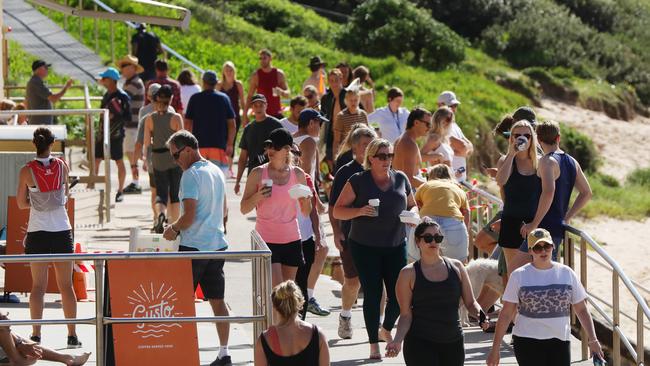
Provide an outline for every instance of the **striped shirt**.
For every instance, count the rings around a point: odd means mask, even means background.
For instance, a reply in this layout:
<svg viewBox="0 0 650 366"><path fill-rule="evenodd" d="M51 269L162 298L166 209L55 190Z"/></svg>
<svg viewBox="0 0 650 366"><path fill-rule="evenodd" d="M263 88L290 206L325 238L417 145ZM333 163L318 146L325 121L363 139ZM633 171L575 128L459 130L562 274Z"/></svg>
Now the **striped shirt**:
<svg viewBox="0 0 650 366"><path fill-rule="evenodd" d="M126 122L124 128L137 128L139 123L138 117L140 109L144 104L144 96L145 90L143 81L137 75L124 82L123 89L127 94L130 98L131 112L131 120Z"/></svg>
<svg viewBox="0 0 650 366"><path fill-rule="evenodd" d="M356 123L363 123L368 125L368 119L367 114L363 109L358 109L357 113L355 114L350 113L348 109L346 108L339 112L335 120L333 127L334 131L341 133L342 138L345 138L349 132L352 126Z"/></svg>

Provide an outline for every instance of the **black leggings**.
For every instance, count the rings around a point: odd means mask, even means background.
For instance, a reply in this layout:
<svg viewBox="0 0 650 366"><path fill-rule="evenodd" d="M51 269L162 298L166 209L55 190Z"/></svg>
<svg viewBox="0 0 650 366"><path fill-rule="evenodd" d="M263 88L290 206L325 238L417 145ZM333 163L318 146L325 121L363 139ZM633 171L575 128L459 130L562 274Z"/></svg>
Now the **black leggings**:
<svg viewBox="0 0 650 366"><path fill-rule="evenodd" d="M416 337L407 335L404 340L403 353L406 365L419 366L463 366L465 358L464 343L464 338L462 337L457 341L449 343L441 343L433 342Z"/></svg>
<svg viewBox="0 0 650 366"><path fill-rule="evenodd" d="M166 206L168 202L175 203L179 203L179 194L180 182L182 174L182 170L179 166L174 168L162 171L158 170L154 170L154 175L156 190L156 203L160 203Z"/></svg>
<svg viewBox="0 0 650 366"><path fill-rule="evenodd" d="M538 339L523 337L513 336L515 357L520 366L569 366L571 362L570 347L570 342L560 340L556 338L548 339Z"/></svg>
<svg viewBox="0 0 650 366"><path fill-rule="evenodd" d="M308 278L315 256L315 242L312 236L312 238L302 242L302 248L304 260L304 265L300 266L296 274L296 283L299 287L303 295L305 301L302 309L300 313L301 319L304 320L306 316L307 310L308 300L309 302L307 287L308 289Z"/></svg>
<svg viewBox="0 0 650 366"><path fill-rule="evenodd" d="M386 307L382 327L387 330L392 330L400 312L400 308L395 295L395 286L401 269L407 264L405 243L395 247L372 247L363 245L349 239L352 256L357 269L364 296L363 305L363 311L366 328L370 343L378 343L378 338L380 311L380 304L384 286L386 290Z"/></svg>

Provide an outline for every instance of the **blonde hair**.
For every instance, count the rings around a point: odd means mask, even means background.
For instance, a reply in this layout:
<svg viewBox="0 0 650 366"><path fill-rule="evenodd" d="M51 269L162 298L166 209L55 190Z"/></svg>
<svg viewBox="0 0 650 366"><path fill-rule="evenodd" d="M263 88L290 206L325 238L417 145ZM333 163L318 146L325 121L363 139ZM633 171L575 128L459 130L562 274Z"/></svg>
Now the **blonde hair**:
<svg viewBox="0 0 650 366"><path fill-rule="evenodd" d="M224 71L226 67L230 67L233 71L233 81L236 81L237 79L236 74L237 76L237 70L233 62L229 60L229 61L224 62L224 63L222 66L222 77L221 79L223 83L226 79L225 75L225 71Z"/></svg>
<svg viewBox="0 0 650 366"><path fill-rule="evenodd" d="M430 180L434 179L439 180L448 180L453 181L454 174L452 170L448 165L444 164L436 164L430 169L429 174L429 178Z"/></svg>
<svg viewBox="0 0 650 366"><path fill-rule="evenodd" d="M447 137L451 124L446 127L444 126L444 122L448 119L452 119L454 114L450 107L442 106L435 111L432 118L432 127L429 133L431 135L438 135L444 141L449 138Z"/></svg>
<svg viewBox="0 0 650 366"><path fill-rule="evenodd" d="M271 298L274 309L285 319L289 319L302 310L304 299L300 289L294 281L289 280L279 284L272 289Z"/></svg>
<svg viewBox="0 0 650 366"><path fill-rule="evenodd" d="M341 156L347 152L351 150L353 142L352 136L355 131L363 128L372 132L373 138L376 137L376 133L369 128L365 123L354 123L351 127L348 133L345 137L341 144L338 152L336 158L337 160ZM370 133L364 133L364 136L368 136Z"/></svg>
<svg viewBox="0 0 650 366"><path fill-rule="evenodd" d="M371 166L370 157L374 157L378 150L384 147L391 149L392 145L388 140L381 138L374 140L369 144L367 148L363 166L365 170L370 170Z"/></svg>
<svg viewBox="0 0 650 366"><path fill-rule="evenodd" d="M516 128L523 127L527 128L530 132L531 136L529 143L528 152L528 157L532 160L533 169L536 171L538 167L537 146L537 140L536 133L532 126L530 122L526 120L520 120L513 125L510 130L510 134L509 141L512 142L514 138L513 132Z"/></svg>

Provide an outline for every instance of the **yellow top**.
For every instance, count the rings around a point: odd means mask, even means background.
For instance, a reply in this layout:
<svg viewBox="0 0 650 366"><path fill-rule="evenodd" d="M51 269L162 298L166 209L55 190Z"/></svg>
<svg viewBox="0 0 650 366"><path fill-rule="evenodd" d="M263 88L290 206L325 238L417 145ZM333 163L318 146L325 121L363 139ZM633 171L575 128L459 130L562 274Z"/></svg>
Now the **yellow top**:
<svg viewBox="0 0 650 366"><path fill-rule="evenodd" d="M419 207L419 212L421 217L428 216L435 216L452 217L462 221L464 217L460 209L468 210L468 203L465 191L459 187L456 183L446 180L431 180L420 186L417 190L415 196L416 201Z"/></svg>

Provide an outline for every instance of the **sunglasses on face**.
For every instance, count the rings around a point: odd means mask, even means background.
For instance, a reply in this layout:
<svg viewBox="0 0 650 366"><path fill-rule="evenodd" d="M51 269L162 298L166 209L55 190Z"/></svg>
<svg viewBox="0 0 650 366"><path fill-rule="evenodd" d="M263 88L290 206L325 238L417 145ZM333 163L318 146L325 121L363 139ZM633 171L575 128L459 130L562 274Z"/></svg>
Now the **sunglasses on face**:
<svg viewBox="0 0 650 366"><path fill-rule="evenodd" d="M440 234L425 234L419 237L421 239L428 244L434 242L438 244L442 242L444 238L444 236Z"/></svg>
<svg viewBox="0 0 650 366"><path fill-rule="evenodd" d="M542 253L542 251L549 251L553 250L554 246L553 244L549 243L545 243L544 245L540 244L536 245L532 248L533 252L537 254Z"/></svg>
<svg viewBox="0 0 650 366"><path fill-rule="evenodd" d="M512 135L515 139L519 137L525 137L530 140L530 139L532 136L531 134L527 133L523 134L512 134Z"/></svg>
<svg viewBox="0 0 650 366"><path fill-rule="evenodd" d="M172 152L172 157L173 157L175 161L179 159L180 155L182 152L186 147L185 145L184 147L180 148L177 152L173 153Z"/></svg>
<svg viewBox="0 0 650 366"><path fill-rule="evenodd" d="M374 158L376 158L382 161L392 160L394 158L394 154L392 153L379 153L374 155Z"/></svg>
<svg viewBox="0 0 650 366"><path fill-rule="evenodd" d="M419 120L418 120L419 122L424 123L427 127L431 127L431 123L432 123L431 121Z"/></svg>

